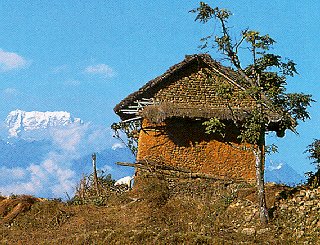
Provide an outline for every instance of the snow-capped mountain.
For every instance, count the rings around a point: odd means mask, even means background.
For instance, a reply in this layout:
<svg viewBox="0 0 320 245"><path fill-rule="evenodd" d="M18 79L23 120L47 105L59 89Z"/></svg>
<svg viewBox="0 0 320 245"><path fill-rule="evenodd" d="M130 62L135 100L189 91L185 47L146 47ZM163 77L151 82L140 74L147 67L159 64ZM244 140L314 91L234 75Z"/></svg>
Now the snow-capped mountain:
<svg viewBox="0 0 320 245"><path fill-rule="evenodd" d="M265 181L268 182L273 182L282 184L286 184L292 186L303 183L305 180L305 178L296 172L292 167L285 163L281 162L282 163L277 163L270 161L266 163L265 174Z"/></svg>
<svg viewBox="0 0 320 245"><path fill-rule="evenodd" d="M26 132L40 129L44 129L52 127L66 126L72 124L81 124L82 122L80 118L75 118L71 116L69 112L61 111L48 112L32 111L28 112L20 110L16 110L10 112L5 121L5 123L8 128L9 137L18 137L22 131Z"/></svg>
<svg viewBox="0 0 320 245"><path fill-rule="evenodd" d="M15 110L9 113L5 121L5 128L1 127L2 123L0 122L1 129L0 134L0 194L10 195L10 193L19 194L28 194L43 197L65 197L65 192L72 196L76 186L83 174L90 174L92 170L91 157L92 153L97 153L97 165L99 170L103 170L111 174L113 178L120 178L124 176L133 174L133 169L114 165L118 161L135 161L130 151L112 137L111 128L104 126L94 125L90 122L84 123L78 118L71 116L69 112L59 111L47 112Z"/></svg>

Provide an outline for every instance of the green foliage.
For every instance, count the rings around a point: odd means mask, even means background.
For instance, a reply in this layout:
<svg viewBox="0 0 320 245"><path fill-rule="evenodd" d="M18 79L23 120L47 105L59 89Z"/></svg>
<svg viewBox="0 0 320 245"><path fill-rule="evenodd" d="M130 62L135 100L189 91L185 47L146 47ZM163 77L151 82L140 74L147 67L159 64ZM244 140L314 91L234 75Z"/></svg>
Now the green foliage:
<svg viewBox="0 0 320 245"><path fill-rule="evenodd" d="M138 147L138 135L140 131L141 127L141 121L139 120L137 121L122 122L114 123L110 126L114 133L113 137L114 137L121 141L125 146L129 148L133 155L136 156ZM123 135L125 135L126 139L123 139Z"/></svg>
<svg viewBox="0 0 320 245"><path fill-rule="evenodd" d="M219 119L215 118L211 118L210 120L203 123L204 126L206 126L206 133L211 134L215 134L215 133L219 134L224 137L225 137L225 124L220 121Z"/></svg>
<svg viewBox="0 0 320 245"><path fill-rule="evenodd" d="M116 181L113 178L112 180L112 176L109 172L109 174L106 172L102 170L98 170L100 171L97 171L98 175L98 180L99 184L105 187L109 187L114 185ZM93 179L93 174L89 175L89 179L92 183Z"/></svg>
<svg viewBox="0 0 320 245"><path fill-rule="evenodd" d="M268 52L270 51L276 41L267 34L263 35L259 32L254 30L245 29L241 31L240 37L235 37L231 36L227 20L233 15L229 10L221 9L217 7L213 8L204 2L200 2L199 7L189 11L196 14L195 20L205 24L211 20L216 21L220 27L220 33L214 35L212 34L202 39L204 43L201 48L206 49L210 47L216 48L226 58L230 61L232 66L236 68L241 79L238 82L244 89L239 96L250 97L256 101L257 109L252 111L248 116L242 126L242 131L240 137L243 142L256 143L261 139L261 135L267 131L267 126L269 122L268 111L278 113L282 118L280 125L280 129L283 133L286 129L294 130L297 125L297 121L309 119L309 114L307 109L313 101L310 95L306 95L302 93L286 93L286 77L297 75L296 65L291 59L284 59L279 55ZM228 99L232 102L234 92L230 89L218 89L217 93L223 99ZM217 121L214 119L206 122L207 131L215 134ZM239 49L248 50L251 55L244 55L245 58L250 57L250 60L241 60L239 54ZM241 66L247 64L245 68ZM212 45L208 45L211 41Z"/></svg>
<svg viewBox="0 0 320 245"><path fill-rule="evenodd" d="M278 147L274 144L270 144L272 145L266 145L265 150L265 151L267 154L276 153L278 152Z"/></svg>
<svg viewBox="0 0 320 245"><path fill-rule="evenodd" d="M320 169L320 140L318 139L314 139L314 140L311 144L307 146L307 150L304 152L309 153L309 159L311 159L318 169L319 167Z"/></svg>
<svg viewBox="0 0 320 245"><path fill-rule="evenodd" d="M255 48L263 49L264 50L268 50L272 44L273 45L275 43L275 39L274 41L269 35L259 35L261 34L257 31L250 30L246 30L242 32L243 38Z"/></svg>
<svg viewBox="0 0 320 245"><path fill-rule="evenodd" d="M313 188L318 188L320 185L320 168L317 169L319 170L314 173L315 172L310 171L304 174L307 176L307 185L312 187Z"/></svg>
<svg viewBox="0 0 320 245"><path fill-rule="evenodd" d="M244 122L241 129L240 134L238 137L241 141L250 143L251 144L258 144L260 139L263 134L264 136L264 127L263 129L264 120L263 115L260 114L258 110L256 110L252 112L252 113Z"/></svg>
<svg viewBox="0 0 320 245"><path fill-rule="evenodd" d="M305 121L306 119L310 119L309 112L308 114L307 109L310 105L310 102L314 102L314 100L312 100L311 95L306 95L302 93L287 93L289 94L284 94L281 96L279 96L281 101L282 98L282 103L281 103L285 111L286 111L296 120L300 120Z"/></svg>
<svg viewBox="0 0 320 245"><path fill-rule="evenodd" d="M215 94L221 98L221 99L225 99L230 100L233 98L234 89L233 88L230 84L224 83L219 83L216 88L215 90Z"/></svg>
<svg viewBox="0 0 320 245"><path fill-rule="evenodd" d="M308 145L306 151L305 149L305 153L309 153L308 158L312 160L312 163L316 165L317 170L315 173L311 171L304 174L307 176L307 185L312 186L310 187L316 188L320 186L320 140L318 139L314 139L312 143L309 145Z"/></svg>
<svg viewBox="0 0 320 245"><path fill-rule="evenodd" d="M223 9L219 9L218 7L214 8L212 8L207 4L203 2L200 2L200 6L199 7L195 9L190 11L192 13L198 13L195 20L197 21L198 20L203 23L205 23L209 21L211 19L218 16L224 19L226 19L232 14L229 10Z"/></svg>

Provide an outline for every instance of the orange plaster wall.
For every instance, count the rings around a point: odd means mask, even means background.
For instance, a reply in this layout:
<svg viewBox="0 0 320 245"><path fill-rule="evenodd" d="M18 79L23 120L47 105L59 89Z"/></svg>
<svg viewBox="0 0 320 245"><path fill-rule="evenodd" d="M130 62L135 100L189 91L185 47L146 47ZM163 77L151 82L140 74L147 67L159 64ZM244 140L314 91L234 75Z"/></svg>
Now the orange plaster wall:
<svg viewBox="0 0 320 245"><path fill-rule="evenodd" d="M148 160L162 159L166 164L186 168L195 172L199 172L214 175L218 177L236 179L255 180L255 160L252 151L239 149L241 146L236 138L238 132L234 126L227 126L225 141L219 136L209 135L205 133L200 121L194 121L186 119L171 119L159 125L151 124L144 118L142 125L142 129L139 136L139 140L137 160Z"/></svg>

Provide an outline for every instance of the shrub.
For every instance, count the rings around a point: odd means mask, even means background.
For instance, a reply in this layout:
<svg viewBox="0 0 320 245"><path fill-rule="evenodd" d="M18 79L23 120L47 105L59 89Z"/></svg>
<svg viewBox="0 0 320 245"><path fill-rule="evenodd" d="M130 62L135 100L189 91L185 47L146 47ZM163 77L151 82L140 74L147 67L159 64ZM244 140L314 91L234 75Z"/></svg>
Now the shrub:
<svg viewBox="0 0 320 245"><path fill-rule="evenodd" d="M113 180L111 174L108 174L103 171L98 171L98 189L96 189L94 182L93 174L88 175L90 176L85 176L81 179L79 184L76 189L76 193L74 197L68 202L76 205L87 204L93 204L98 206L102 206L106 205L109 198L112 193L114 186L115 180Z"/></svg>

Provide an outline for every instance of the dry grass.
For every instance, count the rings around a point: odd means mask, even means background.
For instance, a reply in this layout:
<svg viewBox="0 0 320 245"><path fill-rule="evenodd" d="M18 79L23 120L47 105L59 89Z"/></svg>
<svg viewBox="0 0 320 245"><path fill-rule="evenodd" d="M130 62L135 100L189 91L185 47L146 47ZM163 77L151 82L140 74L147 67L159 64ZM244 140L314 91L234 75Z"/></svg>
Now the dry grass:
<svg viewBox="0 0 320 245"><path fill-rule="evenodd" d="M0 226L0 240L2 244L283 244L291 241L290 234L285 234L280 240L277 225L285 225L285 217L281 217L281 221L274 218L267 228L259 226L257 211L255 201L255 189L252 185L240 184L225 185L215 181L203 180L193 180L178 182L169 182L160 176L154 176L136 183L136 188L121 195L110 196L105 206L99 206L91 204L76 205L55 201L34 202L28 211L20 213L16 218ZM276 194L286 188L282 186L270 186L267 190L267 198L270 207L274 205ZM244 232L253 228L256 231L250 234Z"/></svg>
<svg viewBox="0 0 320 245"><path fill-rule="evenodd" d="M11 222L20 214L29 210L33 204L37 202L42 201L41 199L26 195L21 195L23 196L12 196L7 198L3 197L0 198L0 224L7 224Z"/></svg>

